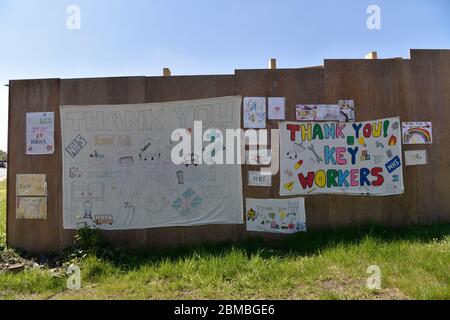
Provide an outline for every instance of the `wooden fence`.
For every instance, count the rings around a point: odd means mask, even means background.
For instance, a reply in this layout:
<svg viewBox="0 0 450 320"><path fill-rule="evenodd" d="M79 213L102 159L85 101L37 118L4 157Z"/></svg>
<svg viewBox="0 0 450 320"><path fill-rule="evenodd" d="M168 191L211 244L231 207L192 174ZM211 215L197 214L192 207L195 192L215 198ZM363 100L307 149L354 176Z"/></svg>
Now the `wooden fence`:
<svg viewBox="0 0 450 320"><path fill-rule="evenodd" d="M402 195L383 197L362 197L335 195L317 195L306 197L307 227L313 229L365 223L371 221L391 226L401 226L450 221L450 121L450 50L411 50L411 59L361 60L325 60L323 67L265 70L236 70L234 75L182 76L164 77L135 77L72 79L16 80L10 82L9 108L8 163L7 241L9 246L32 252L59 252L73 242L74 231L64 230L62 220L62 165L61 136L59 105L129 104L197 99L236 95L247 96L286 96L287 120L295 120L295 104L335 103L340 99L355 99L357 122L400 115L401 121L433 121L433 145L403 146L404 150L427 149L430 163L426 166L404 167L404 180L406 192ZM245 225L208 225L207 226L179 227L123 231L104 231L106 238L115 245L158 247L185 245L204 242L242 239L253 234L245 231ZM48 220L15 220L15 200L16 173L46 174L48 186ZM26 112L55 112L55 154L47 156L25 156ZM247 172L250 167L243 166L244 197L278 198L279 176L274 177L273 189L247 187ZM268 128L277 128L277 121L267 121ZM258 234L270 238L274 235Z"/></svg>

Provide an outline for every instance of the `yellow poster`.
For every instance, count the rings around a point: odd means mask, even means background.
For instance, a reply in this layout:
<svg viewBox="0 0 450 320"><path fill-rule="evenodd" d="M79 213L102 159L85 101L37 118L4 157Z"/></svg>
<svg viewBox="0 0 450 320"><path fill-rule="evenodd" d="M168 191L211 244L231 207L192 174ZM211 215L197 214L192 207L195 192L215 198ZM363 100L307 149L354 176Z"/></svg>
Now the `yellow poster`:
<svg viewBox="0 0 450 320"><path fill-rule="evenodd" d="M47 196L46 174L18 174L16 177L16 196Z"/></svg>
<svg viewBox="0 0 450 320"><path fill-rule="evenodd" d="M35 220L43 219L47 219L47 197L16 197L16 219L37 219Z"/></svg>

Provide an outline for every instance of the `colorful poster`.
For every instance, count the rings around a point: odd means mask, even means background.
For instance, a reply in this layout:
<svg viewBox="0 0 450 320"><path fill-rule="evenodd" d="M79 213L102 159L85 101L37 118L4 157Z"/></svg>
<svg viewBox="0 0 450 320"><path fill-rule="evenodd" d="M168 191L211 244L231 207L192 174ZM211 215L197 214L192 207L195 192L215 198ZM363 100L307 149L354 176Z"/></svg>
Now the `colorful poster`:
<svg viewBox="0 0 450 320"><path fill-rule="evenodd" d="M383 195L400 194L404 192L402 168L402 158L400 124L399 118L384 119L364 122L346 123L308 123L286 122L280 123L280 167L281 175L280 180L280 195L284 196L329 193L327 194L340 193L358 195Z"/></svg>
<svg viewBox="0 0 450 320"><path fill-rule="evenodd" d="M55 149L54 144L54 112L46 112L42 113L26 113L26 155L39 155L54 154Z"/></svg>
<svg viewBox="0 0 450 320"><path fill-rule="evenodd" d="M432 144L432 122L403 122L402 126L403 144Z"/></svg>
<svg viewBox="0 0 450 320"><path fill-rule="evenodd" d="M246 209L247 231L249 231L290 234L307 230L306 225L305 203L304 198L282 199L256 199L246 198Z"/></svg>
<svg viewBox="0 0 450 320"><path fill-rule="evenodd" d="M268 119L273 120L285 120L285 98L283 97L269 97L268 100Z"/></svg>
<svg viewBox="0 0 450 320"><path fill-rule="evenodd" d="M299 105L296 106L296 121L325 121L348 122L353 122L355 119L354 109L354 104L353 100L340 100L338 105L332 104L321 104Z"/></svg>
<svg viewBox="0 0 450 320"><path fill-rule="evenodd" d="M16 197L16 219L46 220L47 218L47 197Z"/></svg>
<svg viewBox="0 0 450 320"><path fill-rule="evenodd" d="M250 186L267 187L271 187L272 185L272 176L270 175L264 175L259 171L249 171L248 174L248 185Z"/></svg>
<svg viewBox="0 0 450 320"><path fill-rule="evenodd" d="M47 190L46 175L44 174L16 174L16 196L47 196Z"/></svg>
<svg viewBox="0 0 450 320"><path fill-rule="evenodd" d="M130 105L61 106L63 165L63 221L65 230L86 226L109 230L121 230L213 224L240 224L244 223L243 214L242 177L240 165L208 164L199 160L195 148L180 154L185 160L177 166L172 159L172 150L180 144L171 140L177 137L176 129L186 129L194 141L204 134L216 138L227 129L239 129L240 123L242 97L223 97L211 99ZM201 128L194 127L194 121L202 121ZM204 146L210 145L204 141Z"/></svg>
<svg viewBox="0 0 450 320"><path fill-rule="evenodd" d="M407 166L411 166L424 165L428 164L427 155L427 151L425 150L412 150L408 151L405 151L405 165Z"/></svg>
<svg viewBox="0 0 450 320"><path fill-rule="evenodd" d="M266 97L245 97L243 100L243 104L244 128L266 128Z"/></svg>

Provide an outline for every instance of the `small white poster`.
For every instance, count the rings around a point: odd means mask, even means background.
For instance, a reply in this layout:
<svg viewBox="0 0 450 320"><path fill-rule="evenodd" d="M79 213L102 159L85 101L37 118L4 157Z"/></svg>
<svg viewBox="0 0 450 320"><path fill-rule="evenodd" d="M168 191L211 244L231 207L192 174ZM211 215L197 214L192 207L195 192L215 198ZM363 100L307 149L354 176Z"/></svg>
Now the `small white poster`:
<svg viewBox="0 0 450 320"><path fill-rule="evenodd" d="M403 122L402 126L403 144L432 144L432 122Z"/></svg>
<svg viewBox="0 0 450 320"><path fill-rule="evenodd" d="M266 97L245 97L243 100L243 108L244 124L244 128L250 128L261 129L266 127Z"/></svg>
<svg viewBox="0 0 450 320"><path fill-rule="evenodd" d="M246 164L251 165L270 165L271 163L271 149L268 149L258 148L258 150L246 150Z"/></svg>
<svg viewBox="0 0 450 320"><path fill-rule="evenodd" d="M267 187L271 187L272 185L272 176L267 174L262 175L260 171L249 171L248 174L248 185L251 186Z"/></svg>
<svg viewBox="0 0 450 320"><path fill-rule="evenodd" d="M16 197L16 219L21 220L25 219L28 220L43 220L47 219L47 197Z"/></svg>
<svg viewBox="0 0 450 320"><path fill-rule="evenodd" d="M408 151L405 151L405 165L407 166L411 166L424 165L428 164L427 155L427 151L425 150L412 150Z"/></svg>
<svg viewBox="0 0 450 320"><path fill-rule="evenodd" d="M285 98L283 97L269 97L268 102L268 118L271 120L285 120Z"/></svg>
<svg viewBox="0 0 450 320"><path fill-rule="evenodd" d="M258 199L246 198L246 209L247 231L251 231L277 233L289 234L306 231L306 220L305 203L304 198L280 199Z"/></svg>
<svg viewBox="0 0 450 320"><path fill-rule="evenodd" d="M54 112L43 112L38 113L26 113L26 155L39 155L54 154L55 149L54 142Z"/></svg>
<svg viewBox="0 0 450 320"><path fill-rule="evenodd" d="M354 122L355 120L355 107L354 100L339 100L338 105L339 103L340 121L341 122Z"/></svg>

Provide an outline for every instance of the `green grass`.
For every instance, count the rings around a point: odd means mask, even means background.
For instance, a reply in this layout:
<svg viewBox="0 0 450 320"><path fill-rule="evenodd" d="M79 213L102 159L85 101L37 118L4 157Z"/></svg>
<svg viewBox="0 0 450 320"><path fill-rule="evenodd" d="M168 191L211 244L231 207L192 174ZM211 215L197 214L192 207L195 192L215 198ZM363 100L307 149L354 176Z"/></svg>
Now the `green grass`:
<svg viewBox="0 0 450 320"><path fill-rule="evenodd" d="M17 274L0 273L0 298L7 299L223 299L444 299L450 299L450 224L411 228L393 229L373 225L362 227L308 232L291 236L275 244L268 245L260 239L252 239L237 243L158 251L125 252L120 250L106 258L89 255L77 262L81 269L82 277L82 289L78 291L65 290L66 277L53 278L48 270L28 270ZM382 290L372 291L364 286L369 275L365 272L370 265L379 265L382 273ZM1 215L3 225L5 213L3 201Z"/></svg>

